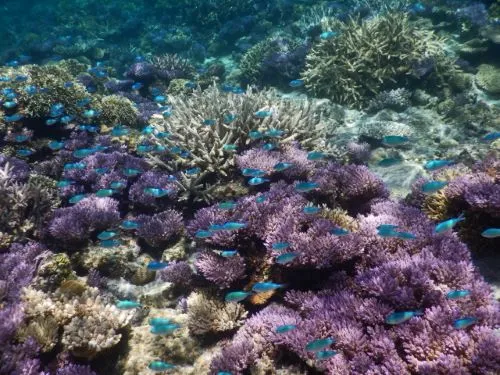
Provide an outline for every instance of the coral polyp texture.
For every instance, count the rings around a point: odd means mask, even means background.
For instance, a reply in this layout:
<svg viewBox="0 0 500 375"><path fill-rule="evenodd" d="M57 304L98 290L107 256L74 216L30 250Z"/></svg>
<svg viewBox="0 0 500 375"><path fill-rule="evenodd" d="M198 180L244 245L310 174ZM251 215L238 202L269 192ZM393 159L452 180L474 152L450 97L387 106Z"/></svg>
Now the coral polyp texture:
<svg viewBox="0 0 500 375"><path fill-rule="evenodd" d="M500 5L492 0L279 0L43 1L3 0L0 17L0 375L152 375L500 375L500 123L498 54Z"/></svg>

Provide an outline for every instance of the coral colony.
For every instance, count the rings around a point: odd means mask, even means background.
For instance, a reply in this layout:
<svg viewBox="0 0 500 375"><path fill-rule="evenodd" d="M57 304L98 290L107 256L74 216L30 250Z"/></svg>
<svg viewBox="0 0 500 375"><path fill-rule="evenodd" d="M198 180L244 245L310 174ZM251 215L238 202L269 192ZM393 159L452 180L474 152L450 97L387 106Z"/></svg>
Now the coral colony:
<svg viewBox="0 0 500 375"><path fill-rule="evenodd" d="M320 374L339 375L500 375L500 261L500 3L488 0L372 0L278 0L82 1L52 0L37 4L9 0L2 2L0 53L0 375L149 375L154 373L196 375Z"/></svg>

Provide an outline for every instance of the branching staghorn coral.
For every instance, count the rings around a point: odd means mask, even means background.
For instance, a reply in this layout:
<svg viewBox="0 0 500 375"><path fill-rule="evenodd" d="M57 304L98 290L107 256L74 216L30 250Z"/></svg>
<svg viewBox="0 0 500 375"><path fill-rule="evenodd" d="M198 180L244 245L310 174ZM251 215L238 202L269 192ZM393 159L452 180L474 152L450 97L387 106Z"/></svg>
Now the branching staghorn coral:
<svg viewBox="0 0 500 375"><path fill-rule="evenodd" d="M306 87L316 95L329 98L336 102L361 107L372 97L385 88L406 79L411 70L411 64L426 58L433 58L437 59L443 57L443 41L436 37L432 32L411 24L407 15L399 13L391 13L360 21L352 19L344 23L335 19L331 20L325 28L338 32L337 36L320 42L314 46L306 59L306 68L303 74L306 83Z"/></svg>

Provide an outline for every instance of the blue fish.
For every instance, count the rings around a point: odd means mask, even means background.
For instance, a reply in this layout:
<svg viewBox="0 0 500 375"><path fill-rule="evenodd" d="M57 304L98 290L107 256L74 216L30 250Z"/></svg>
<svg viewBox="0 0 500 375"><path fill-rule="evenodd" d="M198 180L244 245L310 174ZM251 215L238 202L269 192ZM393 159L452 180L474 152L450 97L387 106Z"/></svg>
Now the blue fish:
<svg viewBox="0 0 500 375"><path fill-rule="evenodd" d="M196 83L189 81L184 84L185 89L186 88L191 89L195 89L197 87Z"/></svg>
<svg viewBox="0 0 500 375"><path fill-rule="evenodd" d="M59 117L63 115L64 113L64 105L61 103L54 103L50 108L50 117Z"/></svg>
<svg viewBox="0 0 500 375"><path fill-rule="evenodd" d="M144 85L140 82L134 82L136 83L132 84L131 88L136 91L141 89Z"/></svg>
<svg viewBox="0 0 500 375"><path fill-rule="evenodd" d="M27 149L20 149L16 151L16 153L18 156L25 157L31 156L34 152L33 150Z"/></svg>
<svg viewBox="0 0 500 375"><path fill-rule="evenodd" d="M500 132L491 132L482 137L481 140L485 142L492 142L500 138Z"/></svg>
<svg viewBox="0 0 500 375"><path fill-rule="evenodd" d="M155 132L155 137L159 139L162 139L167 138L171 136L171 133L167 131L161 131L156 133Z"/></svg>
<svg viewBox="0 0 500 375"><path fill-rule="evenodd" d="M321 210L321 208L313 206L307 206L303 208L303 213L313 215L311 214L316 214L320 212Z"/></svg>
<svg viewBox="0 0 500 375"><path fill-rule="evenodd" d="M70 186L76 182L69 180L61 180L56 183L56 187L60 188L64 188Z"/></svg>
<svg viewBox="0 0 500 375"><path fill-rule="evenodd" d="M286 133L282 130L276 129L271 129L266 131L265 131L264 135L268 137L277 138L281 137Z"/></svg>
<svg viewBox="0 0 500 375"><path fill-rule="evenodd" d="M377 164L378 166L383 167L388 167L396 165L402 163L403 159L399 158L400 157L397 157L393 158L387 158L380 160Z"/></svg>
<svg viewBox="0 0 500 375"><path fill-rule="evenodd" d="M37 89L36 86L32 85L27 85L24 89L25 93L31 96L37 93Z"/></svg>
<svg viewBox="0 0 500 375"><path fill-rule="evenodd" d="M94 194L98 197L109 197L116 193L115 192L113 189L100 189Z"/></svg>
<svg viewBox="0 0 500 375"><path fill-rule="evenodd" d="M276 242L278 243L273 243L271 247L273 250L280 251L288 248L289 246L290 248L290 243L288 242Z"/></svg>
<svg viewBox="0 0 500 375"><path fill-rule="evenodd" d="M225 250L223 251L219 254L223 257L229 258L234 256L238 254L237 250Z"/></svg>
<svg viewBox="0 0 500 375"><path fill-rule="evenodd" d="M223 210L231 210L237 207L237 203L233 201L226 201L218 204L218 207Z"/></svg>
<svg viewBox="0 0 500 375"><path fill-rule="evenodd" d="M456 329L464 329L474 324L478 321L478 319L474 317L465 317L457 319L453 322L453 327Z"/></svg>
<svg viewBox="0 0 500 375"><path fill-rule="evenodd" d="M116 190L120 190L124 189L127 185L125 182L121 181L114 181L110 183L110 188Z"/></svg>
<svg viewBox="0 0 500 375"><path fill-rule="evenodd" d="M95 153L96 151L96 149L92 148L84 148L76 150L73 152L73 156L80 159L85 158Z"/></svg>
<svg viewBox="0 0 500 375"><path fill-rule="evenodd" d="M166 262L165 262L152 261L148 263L147 268L149 270L156 271L164 269L168 267L168 263Z"/></svg>
<svg viewBox="0 0 500 375"><path fill-rule="evenodd" d="M247 225L246 223L236 222L227 222L223 224L223 230L228 230L230 231L243 229L247 227Z"/></svg>
<svg viewBox="0 0 500 375"><path fill-rule="evenodd" d="M122 243L120 240L116 239L109 239L107 240L103 240L99 242L99 246L105 248L110 248L117 247L122 245Z"/></svg>
<svg viewBox="0 0 500 375"><path fill-rule="evenodd" d="M223 145L223 150L225 151L232 152L237 151L238 146L234 144L227 144Z"/></svg>
<svg viewBox="0 0 500 375"><path fill-rule="evenodd" d="M232 91L231 92L235 94L244 94L245 92L245 90L243 88L239 87L233 87Z"/></svg>
<svg viewBox="0 0 500 375"><path fill-rule="evenodd" d="M4 103L3 102L3 107L7 109L11 109L17 106L17 103L14 101L8 101Z"/></svg>
<svg viewBox="0 0 500 375"><path fill-rule="evenodd" d="M462 213L459 217L450 219L443 221L436 225L435 230L434 228L434 233L443 233L447 231L452 230L456 224L460 222L465 220L465 218L463 214Z"/></svg>
<svg viewBox="0 0 500 375"><path fill-rule="evenodd" d="M195 233L195 237L200 239L207 238L211 237L213 234L213 232L208 230L199 230Z"/></svg>
<svg viewBox="0 0 500 375"><path fill-rule="evenodd" d="M308 192L316 189L319 188L319 184L314 182L300 182L295 185L295 190L299 192Z"/></svg>
<svg viewBox="0 0 500 375"><path fill-rule="evenodd" d="M235 292L230 292L225 295L225 301L228 302L240 302L247 298L248 296L252 294L251 292L239 291L233 291Z"/></svg>
<svg viewBox="0 0 500 375"><path fill-rule="evenodd" d="M488 228L481 233L481 236L487 238L496 238L500 237L500 228Z"/></svg>
<svg viewBox="0 0 500 375"><path fill-rule="evenodd" d="M248 177L263 177L265 174L266 176L266 171L260 169L248 168L244 168L242 171L243 176Z"/></svg>
<svg viewBox="0 0 500 375"><path fill-rule="evenodd" d="M449 299L453 300L466 297L470 295L470 290L454 290L452 291L451 291L446 294L446 298Z"/></svg>
<svg viewBox="0 0 500 375"><path fill-rule="evenodd" d="M152 187L148 187L144 188L144 193L151 196L155 198L160 198L165 196L169 194L172 191L169 189L160 188Z"/></svg>
<svg viewBox="0 0 500 375"><path fill-rule="evenodd" d="M223 224L213 224L209 226L208 230L212 232L220 231L224 230L224 228Z"/></svg>
<svg viewBox="0 0 500 375"><path fill-rule="evenodd" d="M311 341L310 342L306 344L305 349L308 351L312 351L314 352L321 351L326 348L333 344L336 341L332 338L326 338L322 339L318 339Z"/></svg>
<svg viewBox="0 0 500 375"><path fill-rule="evenodd" d="M220 371L216 374L219 375L234 375L230 372L226 371Z"/></svg>
<svg viewBox="0 0 500 375"><path fill-rule="evenodd" d="M259 118L265 118L270 116L274 113L271 111L266 111L262 110L254 113L255 116Z"/></svg>
<svg viewBox="0 0 500 375"><path fill-rule="evenodd" d="M110 134L115 137L120 137L128 135L130 132L131 131L127 128L123 126L114 126Z"/></svg>
<svg viewBox="0 0 500 375"><path fill-rule="evenodd" d="M221 87L222 91L225 92L232 92L233 90L233 86L228 84L222 84Z"/></svg>
<svg viewBox="0 0 500 375"><path fill-rule="evenodd" d="M392 135L387 135L389 136L384 136L382 139L382 144L386 146L398 146L403 145L409 142L410 139L408 137L404 136Z"/></svg>
<svg viewBox="0 0 500 375"><path fill-rule="evenodd" d="M304 86L305 83L304 80L300 79L296 79L289 82L289 86L293 88L296 88Z"/></svg>
<svg viewBox="0 0 500 375"><path fill-rule="evenodd" d="M85 198L86 198L86 194L79 194L75 195L69 199L69 203L71 204L75 204L79 202Z"/></svg>
<svg viewBox="0 0 500 375"><path fill-rule="evenodd" d="M90 132L93 133L97 132L97 126L93 125L79 125L78 129L84 131Z"/></svg>
<svg viewBox="0 0 500 375"><path fill-rule="evenodd" d="M278 255L275 260L277 264L285 265L291 262L300 255L298 253L290 252L288 253L286 253Z"/></svg>
<svg viewBox="0 0 500 375"><path fill-rule="evenodd" d="M191 168L184 171L185 174L190 176L199 174L201 171L202 170L198 167L193 167L195 168Z"/></svg>
<svg viewBox="0 0 500 375"><path fill-rule="evenodd" d="M141 307L141 305L139 302L128 300L119 300L116 305L117 308L121 310L129 310Z"/></svg>
<svg viewBox="0 0 500 375"><path fill-rule="evenodd" d="M149 321L149 325L153 326L158 325L164 325L171 324L171 320L167 318L159 317L155 317L157 318L151 318Z"/></svg>
<svg viewBox="0 0 500 375"><path fill-rule="evenodd" d="M285 162L281 162L274 165L273 169L279 172L283 171L290 168L294 165L293 163Z"/></svg>
<svg viewBox="0 0 500 375"><path fill-rule="evenodd" d="M289 332L296 329L297 327L296 325L292 324L287 324L285 325L281 325L277 327L276 326L275 332L280 334Z"/></svg>
<svg viewBox="0 0 500 375"><path fill-rule="evenodd" d="M172 369L176 367L175 365L162 361L153 361L149 363L148 368L153 371L156 372L164 372Z"/></svg>
<svg viewBox="0 0 500 375"><path fill-rule="evenodd" d="M117 233L113 231L104 231L100 233L99 233L97 237L98 239L103 241L111 239L115 237L116 237Z"/></svg>
<svg viewBox="0 0 500 375"><path fill-rule="evenodd" d="M212 119L204 119L202 123L204 124L202 125L209 126L214 126L216 124L216 120Z"/></svg>
<svg viewBox="0 0 500 375"><path fill-rule="evenodd" d="M12 122L16 122L22 120L24 116L18 113L8 116L4 116L3 120L8 123Z"/></svg>
<svg viewBox="0 0 500 375"><path fill-rule="evenodd" d="M343 228L337 227L339 228L335 228L329 231L330 234L338 236L343 236L349 234L349 231Z"/></svg>
<svg viewBox="0 0 500 375"><path fill-rule="evenodd" d="M256 202L260 204L261 203L265 202L267 200L267 196L265 195L260 195L256 197Z"/></svg>
<svg viewBox="0 0 500 375"><path fill-rule="evenodd" d="M60 118L60 122L65 124L69 124L75 117L70 115L65 115Z"/></svg>
<svg viewBox="0 0 500 375"><path fill-rule="evenodd" d="M400 232L396 231L395 233L397 238L408 240L416 239L417 238L416 235L413 234L408 232Z"/></svg>
<svg viewBox="0 0 500 375"><path fill-rule="evenodd" d="M140 225L138 222L130 220L125 220L121 222L120 227L121 229L128 230L133 230L138 229Z"/></svg>
<svg viewBox="0 0 500 375"><path fill-rule="evenodd" d="M163 335L170 334L176 330L180 328L180 325L175 323L169 323L171 324L159 325L155 325L151 326L150 331L150 333L157 335Z"/></svg>
<svg viewBox="0 0 500 375"><path fill-rule="evenodd" d="M158 95L153 98L153 100L157 103L163 103L167 100L166 96L162 95Z"/></svg>
<svg viewBox="0 0 500 375"><path fill-rule="evenodd" d="M426 193L427 194L431 194L436 192L448 185L448 182L442 181L429 181L425 183L424 183L421 188L422 192Z"/></svg>
<svg viewBox="0 0 500 375"><path fill-rule="evenodd" d="M386 323L392 325L397 325L405 322L412 318L412 317L417 316L423 315L424 314L420 311L402 311L398 312L394 312L388 315L385 320Z"/></svg>
<svg viewBox="0 0 500 375"><path fill-rule="evenodd" d="M134 177L142 173L140 170L132 168L124 168L122 171L125 176L128 177Z"/></svg>
<svg viewBox="0 0 500 375"><path fill-rule="evenodd" d="M255 131L250 131L249 134L250 139L255 140L260 139L264 137L264 134L259 131L253 130Z"/></svg>
<svg viewBox="0 0 500 375"><path fill-rule="evenodd" d="M379 233L388 232L392 232L399 227L398 225L390 224L382 224L378 226L377 226L376 230L377 229Z"/></svg>
<svg viewBox="0 0 500 375"><path fill-rule="evenodd" d="M424 168L428 170L433 171L450 165L454 164L454 162L449 160L444 160L437 159L426 162L424 165Z"/></svg>
<svg viewBox="0 0 500 375"><path fill-rule="evenodd" d="M324 159L325 155L321 152L315 151L313 151L308 153L307 158L309 160L315 161L316 160L320 160Z"/></svg>
<svg viewBox="0 0 500 375"><path fill-rule="evenodd" d="M325 360L333 357L338 354L338 352L333 350L325 350L321 351L318 351L316 354L316 359L321 360Z"/></svg>
<svg viewBox="0 0 500 375"><path fill-rule="evenodd" d="M262 293L272 291L285 286L284 284L280 284L271 282L258 282L253 285L252 290L253 291L257 293Z"/></svg>
<svg viewBox="0 0 500 375"><path fill-rule="evenodd" d="M225 113L224 118L223 122L226 124L229 124L236 120L238 116L235 114L233 114L229 113L231 114L226 114Z"/></svg>
<svg viewBox="0 0 500 375"><path fill-rule="evenodd" d="M50 118L45 121L45 124L48 126L52 126L59 122L59 119L54 118Z"/></svg>
<svg viewBox="0 0 500 375"><path fill-rule="evenodd" d="M140 144L142 145L137 145L136 149L138 153L143 154L150 152L154 150L154 146L152 145L148 145Z"/></svg>
<svg viewBox="0 0 500 375"><path fill-rule="evenodd" d="M87 105L91 102L91 99L89 98L86 98L79 100L76 102L76 106L80 108L81 108Z"/></svg>
<svg viewBox="0 0 500 375"><path fill-rule="evenodd" d="M93 118L99 116L100 113L96 110L92 109L87 109L89 110L85 110L82 115L87 118Z"/></svg>
<svg viewBox="0 0 500 375"><path fill-rule="evenodd" d="M254 186L263 184L270 181L271 180L259 177L253 177L248 181L249 185L250 185Z"/></svg>
<svg viewBox="0 0 500 375"><path fill-rule="evenodd" d="M324 31L326 32L322 32L319 37L320 37L321 40L328 40L333 38L337 36L338 34L337 32L331 31Z"/></svg>
<svg viewBox="0 0 500 375"><path fill-rule="evenodd" d="M19 135L15 135L14 140L17 143L22 143L28 140L29 140L30 137L28 135L24 134L17 134Z"/></svg>
<svg viewBox="0 0 500 375"><path fill-rule="evenodd" d="M267 143L262 146L262 149L266 151L270 151L276 148L277 146L275 144L271 143Z"/></svg>
<svg viewBox="0 0 500 375"><path fill-rule="evenodd" d="M109 173L109 168L102 167L100 168L95 168L94 171L95 172L98 174L102 175L107 173L108 171Z"/></svg>
<svg viewBox="0 0 500 375"><path fill-rule="evenodd" d="M141 132L142 134L149 135L154 133L155 132L155 128L153 126L149 125L145 127L144 127Z"/></svg>

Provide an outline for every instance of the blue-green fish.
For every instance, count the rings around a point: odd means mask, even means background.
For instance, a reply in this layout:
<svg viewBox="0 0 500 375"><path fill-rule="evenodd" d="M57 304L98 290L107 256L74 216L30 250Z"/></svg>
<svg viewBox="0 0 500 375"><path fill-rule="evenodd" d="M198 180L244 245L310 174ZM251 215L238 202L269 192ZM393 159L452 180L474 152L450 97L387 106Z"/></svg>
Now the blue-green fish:
<svg viewBox="0 0 500 375"><path fill-rule="evenodd" d="M212 236L213 234L213 232L208 230L199 230L195 233L195 237L203 239L204 238L208 238Z"/></svg>
<svg viewBox="0 0 500 375"><path fill-rule="evenodd" d="M295 185L295 190L299 192L308 192L313 190L319 188L319 184L314 182L300 182Z"/></svg>
<svg viewBox="0 0 500 375"><path fill-rule="evenodd" d="M324 350L322 351L318 351L316 354L316 359L321 360L325 360L334 357L339 352L332 350Z"/></svg>
<svg viewBox="0 0 500 375"><path fill-rule="evenodd" d="M121 181L113 181L110 183L110 187L111 189L120 190L124 189L127 185L125 182Z"/></svg>
<svg viewBox="0 0 500 375"><path fill-rule="evenodd" d="M140 144L142 145L137 145L136 150L137 152L142 154L147 153L148 153L154 150L154 146L152 145L148 145Z"/></svg>
<svg viewBox="0 0 500 375"><path fill-rule="evenodd" d="M175 365L162 361L154 361L150 363L149 362L148 368L153 371L156 372L164 372L172 369L176 367Z"/></svg>
<svg viewBox="0 0 500 375"><path fill-rule="evenodd" d="M134 177L142 173L139 169L131 168L124 168L122 172L127 177Z"/></svg>
<svg viewBox="0 0 500 375"><path fill-rule="evenodd" d="M20 149L16 151L16 153L18 156L25 157L31 156L34 152L33 150L29 149Z"/></svg>
<svg viewBox="0 0 500 375"><path fill-rule="evenodd" d="M425 183L424 183L421 188L422 192L426 193L427 194L431 194L436 192L448 185L448 182L442 181L429 181Z"/></svg>
<svg viewBox="0 0 500 375"><path fill-rule="evenodd" d="M15 134L14 141L17 143L22 143L28 140L29 140L29 136L25 134L17 134L16 136Z"/></svg>
<svg viewBox="0 0 500 375"><path fill-rule="evenodd" d="M349 234L349 231L343 228L337 227L339 228L335 228L329 231L330 234L338 236L343 236Z"/></svg>
<svg viewBox="0 0 500 375"><path fill-rule="evenodd" d="M277 147L276 144L271 143L267 143L262 146L262 149L266 151L270 151L276 148Z"/></svg>
<svg viewBox="0 0 500 375"><path fill-rule="evenodd" d="M234 375L230 372L226 371L220 371L216 374L219 375Z"/></svg>
<svg viewBox="0 0 500 375"><path fill-rule="evenodd" d="M223 224L213 224L209 226L208 230L210 231L217 232L215 231L220 231L224 230L224 228Z"/></svg>
<svg viewBox="0 0 500 375"><path fill-rule="evenodd" d="M224 117L224 121L222 121L226 124L229 124L236 120L238 116L235 114L225 114Z"/></svg>
<svg viewBox="0 0 500 375"><path fill-rule="evenodd" d="M93 148L82 148L84 149L79 149L74 151L73 154L74 157L81 159L91 155L97 151Z"/></svg>
<svg viewBox="0 0 500 375"><path fill-rule="evenodd" d="M149 270L156 271L164 269L168 267L168 262L164 262L152 261L148 263L147 268Z"/></svg>
<svg viewBox="0 0 500 375"><path fill-rule="evenodd" d="M113 189L100 189L95 193L97 197L108 197L112 196L115 192Z"/></svg>
<svg viewBox="0 0 500 375"><path fill-rule="evenodd" d="M388 315L385 320L386 323L392 325L397 325L405 322L412 318L412 317L417 316L423 315L424 314L420 311L402 311L398 312L394 312Z"/></svg>
<svg viewBox="0 0 500 375"><path fill-rule="evenodd" d="M153 100L157 103L164 103L167 99L167 97L163 95L158 95L153 98Z"/></svg>
<svg viewBox="0 0 500 375"><path fill-rule="evenodd" d="M462 317L464 318L456 319L453 323L454 328L459 329L464 329L474 324L478 321L478 319L474 317Z"/></svg>
<svg viewBox="0 0 500 375"><path fill-rule="evenodd" d="M171 324L171 320L167 318L159 317L155 317L157 318L151 318L149 321L149 325L153 326L158 325L166 325Z"/></svg>
<svg viewBox="0 0 500 375"><path fill-rule="evenodd" d="M150 329L150 333L158 335L161 335L170 334L176 330L180 328L180 325L175 323L169 323L171 324L159 325L152 325Z"/></svg>
<svg viewBox="0 0 500 375"><path fill-rule="evenodd" d="M456 218L452 218L445 221L443 221L436 225L435 230L434 228L434 233L443 233L447 231L452 230L456 224L460 222L465 220L465 218L463 214L460 215L460 216Z"/></svg>
<svg viewBox="0 0 500 375"><path fill-rule="evenodd" d="M387 136L384 136L382 140L382 144L386 146L399 146L405 144L409 142L409 138L405 136L391 135Z"/></svg>
<svg viewBox="0 0 500 375"><path fill-rule="evenodd" d="M398 225L390 224L382 224L376 227L380 234L380 232L392 232L399 227Z"/></svg>
<svg viewBox="0 0 500 375"><path fill-rule="evenodd" d="M398 157L394 157L392 158L387 158L380 160L377 164L378 166L383 167L388 167L393 166L399 164L404 160Z"/></svg>
<svg viewBox="0 0 500 375"><path fill-rule="evenodd" d="M323 40L328 40L333 38L337 36L338 34L338 32L332 31L324 31L326 32L322 32L319 37Z"/></svg>
<svg viewBox="0 0 500 375"><path fill-rule="evenodd" d="M325 156L324 153L317 151L313 151L308 153L307 158L309 160L313 160L313 161L317 160L321 160L324 159Z"/></svg>
<svg viewBox="0 0 500 375"><path fill-rule="evenodd" d="M289 253L285 253L281 254L276 257L276 263L279 264L284 265L289 263L299 256L299 254L298 253L290 252Z"/></svg>
<svg viewBox="0 0 500 375"><path fill-rule="evenodd" d="M52 150L55 151L59 150L63 148L65 143L61 141L62 142L56 141L51 141L48 143L48 147Z"/></svg>
<svg viewBox="0 0 500 375"><path fill-rule="evenodd" d="M204 124L202 125L209 126L214 126L216 124L216 120L212 119L204 119L202 123Z"/></svg>
<svg viewBox="0 0 500 375"><path fill-rule="evenodd" d="M256 197L256 202L260 204L261 203L265 202L267 200L267 196L265 195L260 195Z"/></svg>
<svg viewBox="0 0 500 375"><path fill-rule="evenodd" d="M274 113L271 111L266 111L262 110L254 113L255 116L259 118L263 118L271 116Z"/></svg>
<svg viewBox="0 0 500 375"><path fill-rule="evenodd" d="M427 162L424 164L424 168L428 170L432 171L454 164L454 162L449 160L447 160L435 159Z"/></svg>
<svg viewBox="0 0 500 375"><path fill-rule="evenodd" d="M122 243L120 240L116 239L109 239L107 240L103 240L99 242L99 246L105 248L110 248L117 247L122 245Z"/></svg>
<svg viewBox="0 0 500 375"><path fill-rule="evenodd" d="M116 126L112 129L111 134L114 137L120 137L128 135L130 132L131 131L127 128L123 126Z"/></svg>
<svg viewBox="0 0 500 375"><path fill-rule="evenodd" d="M283 130L275 129L272 129L265 131L264 135L268 137L277 138L281 137L283 136L285 132Z"/></svg>
<svg viewBox="0 0 500 375"><path fill-rule="evenodd" d="M75 163L67 163L64 165L64 169L67 170L81 170L86 168L86 164L82 162L77 162Z"/></svg>
<svg viewBox="0 0 500 375"><path fill-rule="evenodd" d="M17 102L13 101L8 101L3 103L3 107L7 109L11 109L17 106Z"/></svg>
<svg viewBox="0 0 500 375"><path fill-rule="evenodd" d="M223 145L223 150L225 151L232 152L237 151L238 146L234 144L227 144Z"/></svg>
<svg viewBox="0 0 500 375"><path fill-rule="evenodd" d="M288 242L277 242L272 244L272 249L278 251L286 249L290 246L290 243Z"/></svg>
<svg viewBox="0 0 500 375"><path fill-rule="evenodd" d="M243 229L247 227L247 225L246 223L238 222L227 222L223 224L223 230L228 230L230 231Z"/></svg>
<svg viewBox="0 0 500 375"><path fill-rule="evenodd" d="M289 86L293 88L296 88L304 86L304 80L300 79L296 79L289 82Z"/></svg>
<svg viewBox="0 0 500 375"><path fill-rule="evenodd" d="M248 181L249 185L255 186L263 184L270 181L269 179L258 177L253 177Z"/></svg>
<svg viewBox="0 0 500 375"><path fill-rule="evenodd" d="M285 162L281 162L274 165L273 169L279 172L283 171L293 166L294 165L293 163Z"/></svg>
<svg viewBox="0 0 500 375"><path fill-rule="evenodd" d="M133 230L138 229L140 225L138 222L130 220L123 220L120 225L120 228L126 230Z"/></svg>
<svg viewBox="0 0 500 375"><path fill-rule="evenodd" d="M82 115L87 118L93 118L99 116L100 112L96 110L92 109L87 109L89 110L85 110Z"/></svg>
<svg viewBox="0 0 500 375"><path fill-rule="evenodd" d="M195 168L191 168L184 171L185 174L190 176L199 174L201 171L202 170L198 167L193 167Z"/></svg>
<svg viewBox="0 0 500 375"><path fill-rule="evenodd" d="M21 120L25 117L24 116L18 113L15 113L15 114L7 116L4 116L3 120L6 122L10 123L11 122L16 122Z"/></svg>
<svg viewBox="0 0 500 375"><path fill-rule="evenodd" d="M45 121L45 124L48 126L52 126L59 122L59 119L54 118L50 118Z"/></svg>
<svg viewBox="0 0 500 375"><path fill-rule="evenodd" d="M500 228L488 228L481 233L481 236L487 238L496 238L500 237Z"/></svg>
<svg viewBox="0 0 500 375"><path fill-rule="evenodd" d="M482 141L489 142L496 141L494 140L500 139L500 132L496 131L498 132L492 132L487 134L481 138Z"/></svg>
<svg viewBox="0 0 500 375"><path fill-rule="evenodd" d="M160 188L152 187L148 187L144 188L144 193L151 196L156 198L160 198L165 196L169 194L172 191L169 189Z"/></svg>
<svg viewBox="0 0 500 375"><path fill-rule="evenodd" d="M415 239L417 238L416 235L413 234L409 232L400 232L396 231L395 233L397 238L408 240Z"/></svg>
<svg viewBox="0 0 500 375"><path fill-rule="evenodd" d="M223 210L231 210L235 208L236 208L237 204L235 201L226 201L218 204L218 207Z"/></svg>
<svg viewBox="0 0 500 375"><path fill-rule="evenodd" d="M142 129L141 133L146 135L150 135L154 133L155 131L155 127L151 125L148 125Z"/></svg>
<svg viewBox="0 0 500 375"><path fill-rule="evenodd" d="M265 135L258 131L254 130L249 132L249 136L252 140L256 140L261 138Z"/></svg>
<svg viewBox="0 0 500 375"><path fill-rule="evenodd" d="M266 173L266 171L260 169L248 168L244 168L242 171L243 176L248 177L263 177Z"/></svg>
<svg viewBox="0 0 500 375"><path fill-rule="evenodd" d="M248 296L252 294L251 292L239 291L233 291L235 292L230 292L225 295L225 301L228 302L240 302L247 298Z"/></svg>
<svg viewBox="0 0 500 375"><path fill-rule="evenodd" d="M446 294L446 298L453 300L466 297L470 295L470 290L455 290L451 291Z"/></svg>
<svg viewBox="0 0 500 375"><path fill-rule="evenodd" d="M219 254L223 257L229 258L234 256L238 254L237 250L225 250L223 251Z"/></svg>
<svg viewBox="0 0 500 375"><path fill-rule="evenodd" d="M60 188L64 188L69 186L75 183L74 181L68 180L61 180L56 183L56 187Z"/></svg>
<svg viewBox="0 0 500 375"><path fill-rule="evenodd" d="M307 351L311 351L315 352L320 351L328 347L334 343L336 341L332 338L325 338L323 339L318 339L311 341L310 342L306 344L305 348Z"/></svg>
<svg viewBox="0 0 500 375"><path fill-rule="evenodd" d="M303 213L308 214L316 214L320 212L321 210L321 208L313 206L307 206L303 208Z"/></svg>
<svg viewBox="0 0 500 375"><path fill-rule="evenodd" d="M97 237L98 239L103 241L111 239L115 237L116 237L117 233L113 231L104 231L100 233L99 233Z"/></svg>
<svg viewBox="0 0 500 375"><path fill-rule="evenodd" d="M75 195L69 199L69 203L71 204L75 204L79 202L85 198L86 198L86 194L79 194Z"/></svg>
<svg viewBox="0 0 500 375"><path fill-rule="evenodd" d="M278 326L275 330L276 333L284 333L289 332L296 329L297 327L296 325L292 324L285 324L287 325L282 325Z"/></svg>
<svg viewBox="0 0 500 375"><path fill-rule="evenodd" d="M123 310L128 310L137 308L141 307L141 304L139 302L128 300L119 300L116 305L117 308Z"/></svg>
<svg viewBox="0 0 500 375"><path fill-rule="evenodd" d="M252 290L253 291L257 293L260 293L272 291L285 286L284 284L280 284L272 282L258 282L253 285Z"/></svg>

